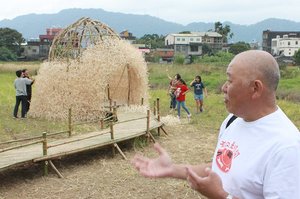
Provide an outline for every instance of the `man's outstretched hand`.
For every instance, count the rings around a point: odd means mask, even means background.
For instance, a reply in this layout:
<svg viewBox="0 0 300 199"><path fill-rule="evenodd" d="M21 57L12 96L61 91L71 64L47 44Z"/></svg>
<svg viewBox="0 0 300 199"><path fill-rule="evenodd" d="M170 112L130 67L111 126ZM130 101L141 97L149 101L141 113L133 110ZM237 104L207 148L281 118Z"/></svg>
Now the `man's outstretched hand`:
<svg viewBox="0 0 300 199"><path fill-rule="evenodd" d="M146 177L154 178L171 177L172 175L173 170L173 166L172 161L166 150L161 147L158 143L154 143L154 149L158 152L159 156L158 157L154 159L150 159L146 157L139 155L135 155L131 162L135 168L139 171L140 174Z"/></svg>

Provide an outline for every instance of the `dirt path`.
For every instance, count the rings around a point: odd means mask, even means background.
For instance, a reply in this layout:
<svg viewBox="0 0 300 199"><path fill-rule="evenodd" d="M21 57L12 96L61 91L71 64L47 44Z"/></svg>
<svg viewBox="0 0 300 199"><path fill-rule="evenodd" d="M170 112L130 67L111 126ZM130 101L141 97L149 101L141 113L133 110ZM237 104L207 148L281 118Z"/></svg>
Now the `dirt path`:
<svg viewBox="0 0 300 199"><path fill-rule="evenodd" d="M99 150L88 153L86 153L56 161L55 164L65 177L64 179L59 179L53 172L47 177L43 177L40 165L32 166L15 170L0 174L0 198L10 199L19 198L25 199L34 198L101 198L128 198L132 199L139 198L147 199L170 198L187 198L191 199L204 197L190 189L185 181L166 179L155 180L153 179L146 179L138 175L136 171L132 168L129 162L124 160L119 154L115 158L111 158L110 150ZM158 141L168 150L174 162L195 164L201 162L210 161L214 148L217 134L216 130L204 129L196 129L191 125L178 125L165 128L169 133L169 137L161 136ZM137 151L150 156L156 155L151 146L140 148L132 147L132 144L125 144L123 148L127 157L132 158Z"/></svg>

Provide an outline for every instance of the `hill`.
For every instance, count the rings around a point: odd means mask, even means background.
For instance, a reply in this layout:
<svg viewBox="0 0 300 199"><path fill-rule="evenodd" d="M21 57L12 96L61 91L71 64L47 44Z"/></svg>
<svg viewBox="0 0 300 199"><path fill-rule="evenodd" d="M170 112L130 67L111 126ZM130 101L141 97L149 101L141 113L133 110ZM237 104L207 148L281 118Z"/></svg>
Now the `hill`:
<svg viewBox="0 0 300 199"><path fill-rule="evenodd" d="M66 9L54 14L30 14L17 17L11 20L7 19L0 21L0 27L7 27L15 29L23 34L24 38L28 39L31 38L37 38L41 34L45 34L46 28L53 27L65 27L82 17L89 17L100 21L112 27L115 31L120 32L126 29L133 33L135 36L140 37L146 34L154 34L165 35L169 33L174 33L186 30L191 31L206 31L214 28L214 23L195 22L185 25L173 22L166 21L162 19L148 15L127 14L115 12L109 12L102 9ZM262 31L267 29L276 30L283 30L300 31L300 23L283 19L270 18L251 25L242 25L229 22L222 22L225 24L229 24L234 34L233 40L234 42L241 41L249 42L254 40L257 41L262 41Z"/></svg>

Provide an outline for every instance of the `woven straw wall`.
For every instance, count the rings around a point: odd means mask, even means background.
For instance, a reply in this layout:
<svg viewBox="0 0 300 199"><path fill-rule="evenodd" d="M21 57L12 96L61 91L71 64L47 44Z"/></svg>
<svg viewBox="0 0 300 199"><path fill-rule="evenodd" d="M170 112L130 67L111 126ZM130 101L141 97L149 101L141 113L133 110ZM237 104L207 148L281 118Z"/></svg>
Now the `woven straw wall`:
<svg viewBox="0 0 300 199"><path fill-rule="evenodd" d="M29 116L40 118L45 118L51 120L66 120L68 115L68 109L72 107L73 120L78 121L87 121L96 119L102 116L107 108L104 107L108 105L107 85L110 85L110 91L112 100L117 102L117 104L126 104L133 105L140 104L142 98L144 98L144 102L148 102L148 77L146 64L140 52L127 42L113 37L111 37L87 48L82 53L78 59L74 60L62 61L57 60L43 63L36 78Z"/></svg>

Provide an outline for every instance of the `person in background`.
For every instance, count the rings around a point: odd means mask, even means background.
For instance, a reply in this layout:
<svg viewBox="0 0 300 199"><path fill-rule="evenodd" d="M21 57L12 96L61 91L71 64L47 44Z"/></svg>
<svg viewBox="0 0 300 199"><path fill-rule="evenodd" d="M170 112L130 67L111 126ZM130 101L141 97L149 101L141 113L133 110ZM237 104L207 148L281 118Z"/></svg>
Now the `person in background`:
<svg viewBox="0 0 300 199"><path fill-rule="evenodd" d="M230 114L222 123L212 163L193 165L173 163L167 152L159 144L155 144L155 149L159 153L159 157L152 159L138 155L132 159L132 163L142 176L154 178L161 178L165 177L182 179L186 180L191 187L208 198L215 199L300 199L300 134L298 129L285 114L276 103L276 91L280 77L279 67L272 55L264 51L256 50L249 50L235 56L228 66L227 71L227 79L222 88L226 108Z"/></svg>
<svg viewBox="0 0 300 199"><path fill-rule="evenodd" d="M187 107L186 106L185 102L186 94L187 92L188 94L189 90L184 80L181 79L180 78L176 87L176 89L174 93L176 97L177 105L178 117L180 120L181 114L181 107L185 110L188 115L187 115L189 120L191 116L191 115Z"/></svg>
<svg viewBox="0 0 300 199"><path fill-rule="evenodd" d="M26 85L29 85L33 83L33 80L26 78L24 78L24 73L23 75L22 70L17 70L16 73L17 79L15 79L14 84L14 85L16 92L16 103L14 109L13 116L14 118L18 118L18 111L20 103L21 103L22 108L21 111L21 118L25 118L26 117L27 105L27 96Z"/></svg>
<svg viewBox="0 0 300 199"><path fill-rule="evenodd" d="M174 94L175 91L178 83L181 78L180 74L176 74L173 78L168 75L168 77L170 81L168 91L168 95L170 95L170 111L176 110L176 104L177 104L176 100L176 96Z"/></svg>
<svg viewBox="0 0 300 199"><path fill-rule="evenodd" d="M30 107L31 100L32 94L32 85L34 82L33 80L32 83L28 85L26 85L27 98L26 109L26 114L29 111ZM26 78L31 79L29 73L27 69L23 69L22 71L24 78Z"/></svg>
<svg viewBox="0 0 300 199"><path fill-rule="evenodd" d="M196 113L203 112L203 105L204 93L206 97L207 96L207 92L206 88L203 83L201 77L202 76L196 76L195 78L190 84L191 87L194 87L194 97L196 104Z"/></svg>

